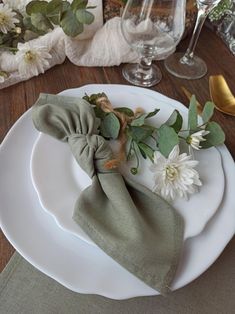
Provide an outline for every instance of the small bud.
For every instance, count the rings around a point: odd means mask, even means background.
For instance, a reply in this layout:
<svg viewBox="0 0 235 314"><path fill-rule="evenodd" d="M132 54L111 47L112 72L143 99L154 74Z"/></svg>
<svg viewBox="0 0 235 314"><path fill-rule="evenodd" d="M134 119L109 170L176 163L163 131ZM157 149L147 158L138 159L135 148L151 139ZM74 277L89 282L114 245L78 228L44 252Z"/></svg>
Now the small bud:
<svg viewBox="0 0 235 314"><path fill-rule="evenodd" d="M20 34L21 34L22 30L21 27L16 27L15 29L15 33Z"/></svg>
<svg viewBox="0 0 235 314"><path fill-rule="evenodd" d="M131 173L134 175L136 175L138 173L138 169L136 167L132 167L131 169Z"/></svg>
<svg viewBox="0 0 235 314"><path fill-rule="evenodd" d="M6 72L2 71L0 71L0 76L4 78L7 78L8 76L8 74Z"/></svg>

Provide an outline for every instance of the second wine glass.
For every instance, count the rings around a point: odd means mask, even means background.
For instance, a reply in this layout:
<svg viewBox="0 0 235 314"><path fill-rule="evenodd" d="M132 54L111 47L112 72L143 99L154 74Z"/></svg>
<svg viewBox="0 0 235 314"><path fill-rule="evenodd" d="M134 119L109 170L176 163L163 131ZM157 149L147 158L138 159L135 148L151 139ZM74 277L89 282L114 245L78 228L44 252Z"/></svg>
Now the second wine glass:
<svg viewBox="0 0 235 314"><path fill-rule="evenodd" d="M185 6L186 0L128 0L122 16L121 28L125 39L132 48L133 50L137 51L140 59L139 64L128 64L123 67L123 74L127 81L135 85L146 87L152 86L158 83L161 79L162 75L158 67L152 64L152 60L156 58L164 58L174 52L176 46L180 40L183 34L185 25Z"/></svg>
<svg viewBox="0 0 235 314"><path fill-rule="evenodd" d="M207 67L205 62L200 58L194 54L198 39L203 25L208 15L212 9L216 7L221 0L197 0L198 14L197 19L193 33L186 53L181 53L179 52L172 55L165 60L165 66L168 71L175 76L180 78L189 79L198 79L204 76L207 72Z"/></svg>

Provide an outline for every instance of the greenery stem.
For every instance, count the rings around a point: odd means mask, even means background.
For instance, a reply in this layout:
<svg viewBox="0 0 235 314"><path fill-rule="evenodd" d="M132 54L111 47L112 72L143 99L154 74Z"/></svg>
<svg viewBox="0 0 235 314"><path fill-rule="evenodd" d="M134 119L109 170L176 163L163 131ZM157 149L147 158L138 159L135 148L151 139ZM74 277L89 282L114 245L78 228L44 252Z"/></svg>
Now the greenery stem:
<svg viewBox="0 0 235 314"><path fill-rule="evenodd" d="M136 152L135 142L133 142L133 148L136 159L136 169L140 168L139 167L139 159L137 151Z"/></svg>
<svg viewBox="0 0 235 314"><path fill-rule="evenodd" d="M133 148L132 146L133 142L133 140L131 140L130 143L127 155L127 160L129 160L131 156L131 152Z"/></svg>
<svg viewBox="0 0 235 314"><path fill-rule="evenodd" d="M15 52L19 51L18 50L17 48L9 47L2 45L0 45L0 49L4 49L9 50Z"/></svg>

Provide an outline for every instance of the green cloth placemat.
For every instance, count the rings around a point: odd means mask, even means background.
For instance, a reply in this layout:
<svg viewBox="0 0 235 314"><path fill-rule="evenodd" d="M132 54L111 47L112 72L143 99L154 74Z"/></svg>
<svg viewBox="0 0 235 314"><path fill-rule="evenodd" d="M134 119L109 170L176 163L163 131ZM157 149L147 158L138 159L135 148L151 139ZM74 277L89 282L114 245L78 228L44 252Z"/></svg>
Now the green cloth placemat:
<svg viewBox="0 0 235 314"><path fill-rule="evenodd" d="M161 296L149 297L142 297L119 301L95 295L85 295L76 293L69 290L36 269L26 261L16 252L0 276L0 313L5 314L97 314L184 314L230 314L234 313L235 305L235 299L234 295L235 287L235 237L227 247L222 255L213 265L209 270L189 285L172 293L166 297Z"/></svg>

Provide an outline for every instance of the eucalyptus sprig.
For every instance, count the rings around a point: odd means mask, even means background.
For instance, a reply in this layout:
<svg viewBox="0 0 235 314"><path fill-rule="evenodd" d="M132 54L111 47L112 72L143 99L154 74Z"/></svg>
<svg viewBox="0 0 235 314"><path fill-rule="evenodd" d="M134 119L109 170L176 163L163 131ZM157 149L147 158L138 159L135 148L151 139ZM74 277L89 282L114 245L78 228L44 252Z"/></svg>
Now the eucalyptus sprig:
<svg viewBox="0 0 235 314"><path fill-rule="evenodd" d="M82 33L84 28L84 24L91 24L94 20L94 15L87 10L92 8L93 10L94 6L88 6L88 0L73 0L71 4L67 1L61 0L53 0L49 2L45 1L35 0L29 3L26 7L26 12L28 16L25 19L25 23L30 24L37 30L40 32L47 32L52 29L56 26L61 26L65 34L69 36L74 37Z"/></svg>
<svg viewBox="0 0 235 314"><path fill-rule="evenodd" d="M96 116L100 121L100 125L99 129L100 135L109 140L117 140L124 136L128 139L124 142L126 146L125 152L126 160L135 159L137 164L131 168L131 174L137 174L140 165L139 158L141 156L145 159L149 159L153 162L154 151L158 150L167 158L175 146L178 145L180 140L184 141L190 146L194 134L200 131L204 132L205 136L201 144L200 148L204 149L222 144L225 140L225 135L219 124L211 120L214 112L214 104L211 102L206 102L200 120L197 113L197 103L195 95L191 97L188 113L188 125L186 129L183 129L183 118L178 110L174 110L168 119L161 125L156 125L150 124L148 119L156 115L160 111L156 108L153 112L145 113L140 110L135 112L131 109L126 107L112 108L111 104L105 93L97 93L99 94L85 95L83 98L93 106Z"/></svg>
<svg viewBox="0 0 235 314"><path fill-rule="evenodd" d="M65 0L53 0L49 1L39 0L33 0L27 4L24 12L23 12L16 8L12 9L16 21L13 28L4 33L0 31L0 48L14 52L18 51L17 50L18 43L24 43L36 37L44 35L56 27L61 27L67 36L74 37L82 33L84 29L84 25L93 23L94 19L94 15L88 10L96 8L88 5L88 0L73 0L71 3Z"/></svg>

